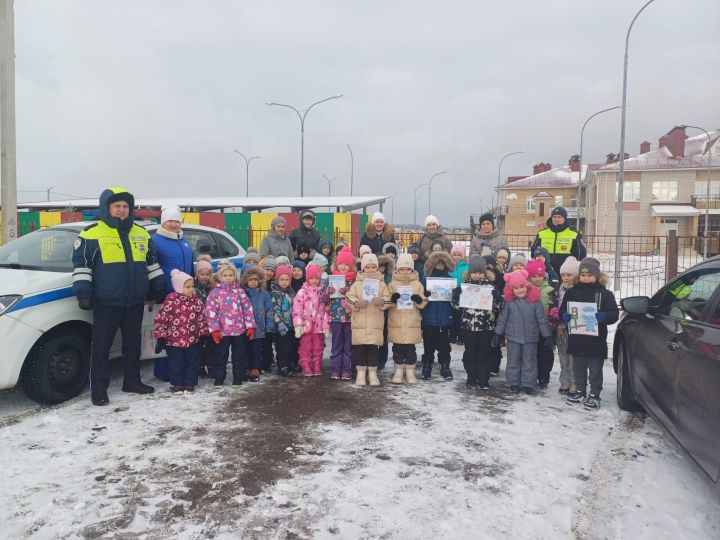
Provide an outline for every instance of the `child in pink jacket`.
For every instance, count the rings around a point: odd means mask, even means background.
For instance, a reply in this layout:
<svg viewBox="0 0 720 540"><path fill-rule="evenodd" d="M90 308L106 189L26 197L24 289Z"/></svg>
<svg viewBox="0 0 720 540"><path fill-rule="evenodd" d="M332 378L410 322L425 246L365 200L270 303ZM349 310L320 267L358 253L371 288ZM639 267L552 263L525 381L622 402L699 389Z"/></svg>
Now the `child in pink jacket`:
<svg viewBox="0 0 720 540"><path fill-rule="evenodd" d="M295 297L293 304L293 323L295 330L295 336L300 340L299 347L299 363L304 376L322 376L321 368L324 345L324 338L329 335L329 317L325 305L321 302L322 288L320 281L321 274L319 266L313 265L308 265L306 275L306 281Z"/></svg>
<svg viewBox="0 0 720 540"><path fill-rule="evenodd" d="M226 369L229 350L232 348L233 386L240 386L244 381L247 368L248 350L248 341L253 339L256 324L250 300L237 280L237 271L235 265L224 258L219 264L216 275L217 283L208 296L205 308L209 329L213 339L217 345L214 370L215 386L223 386L226 375Z"/></svg>

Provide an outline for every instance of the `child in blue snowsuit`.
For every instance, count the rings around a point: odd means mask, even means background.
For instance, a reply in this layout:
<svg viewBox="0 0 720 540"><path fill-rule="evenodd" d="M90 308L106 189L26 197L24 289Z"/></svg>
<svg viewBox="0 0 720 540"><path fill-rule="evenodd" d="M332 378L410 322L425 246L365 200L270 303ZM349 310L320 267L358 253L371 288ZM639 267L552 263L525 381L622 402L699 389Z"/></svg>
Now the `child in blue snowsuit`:
<svg viewBox="0 0 720 540"><path fill-rule="evenodd" d="M450 331L453 325L453 309L450 301L430 301L422 311L422 330L424 351L422 358L422 380L430 380L431 374L435 354L437 350L441 376L446 380L452 380L453 376L450 367L451 356ZM425 271L421 281L427 297L431 295L427 288L427 278L433 278L437 277L455 279L451 274L455 267L452 259L448 253L443 251L434 251L428 258L425 264Z"/></svg>

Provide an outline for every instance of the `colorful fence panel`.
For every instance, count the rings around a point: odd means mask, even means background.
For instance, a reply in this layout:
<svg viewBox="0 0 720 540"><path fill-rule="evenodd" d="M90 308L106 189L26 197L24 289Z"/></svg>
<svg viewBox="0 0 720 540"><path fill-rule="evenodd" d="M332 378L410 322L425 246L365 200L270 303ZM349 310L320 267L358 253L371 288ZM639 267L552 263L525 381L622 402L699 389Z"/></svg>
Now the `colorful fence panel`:
<svg viewBox="0 0 720 540"><path fill-rule="evenodd" d="M233 237L239 244L245 248L249 246L250 214L244 213L225 213L225 231Z"/></svg>

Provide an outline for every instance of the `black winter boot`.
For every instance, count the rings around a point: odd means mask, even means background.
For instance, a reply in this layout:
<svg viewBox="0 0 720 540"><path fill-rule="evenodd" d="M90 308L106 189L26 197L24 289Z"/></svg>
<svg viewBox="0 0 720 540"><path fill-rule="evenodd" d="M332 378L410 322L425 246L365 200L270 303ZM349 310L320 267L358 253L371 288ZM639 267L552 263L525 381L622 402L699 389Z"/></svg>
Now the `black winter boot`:
<svg viewBox="0 0 720 540"><path fill-rule="evenodd" d="M432 361L427 361L423 359L422 366L421 380L429 380L431 379L432 367Z"/></svg>
<svg viewBox="0 0 720 540"><path fill-rule="evenodd" d="M453 376L449 366L449 363L442 363L441 366L440 373L444 380L448 381L453 380Z"/></svg>

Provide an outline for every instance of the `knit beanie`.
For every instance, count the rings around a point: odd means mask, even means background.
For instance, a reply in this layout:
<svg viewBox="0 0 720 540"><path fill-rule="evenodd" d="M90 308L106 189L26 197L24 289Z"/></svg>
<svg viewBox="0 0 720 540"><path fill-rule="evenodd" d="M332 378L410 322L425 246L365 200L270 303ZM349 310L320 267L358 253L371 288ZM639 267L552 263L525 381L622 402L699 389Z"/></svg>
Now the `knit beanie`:
<svg viewBox="0 0 720 540"><path fill-rule="evenodd" d="M420 246L416 244L412 244L408 247L407 252L409 254L414 254L421 255L422 252Z"/></svg>
<svg viewBox="0 0 720 540"><path fill-rule="evenodd" d="M385 219L384 214L378 211L378 212L373 213L372 217L370 222L374 224L376 221L380 220L385 221Z"/></svg>
<svg viewBox="0 0 720 540"><path fill-rule="evenodd" d="M506 287L513 288L523 286L528 286L528 275L527 271L523 270L517 270L504 275L504 279Z"/></svg>
<svg viewBox="0 0 720 540"><path fill-rule="evenodd" d="M579 263L577 259L573 256L568 256L560 267L560 274L578 275L579 270Z"/></svg>
<svg viewBox="0 0 720 540"><path fill-rule="evenodd" d="M300 255L300 253L305 253L310 254L311 250L308 246L302 243L301 243L297 245L297 249L296 250L298 255Z"/></svg>
<svg viewBox="0 0 720 540"><path fill-rule="evenodd" d="M494 269L497 263L497 262L496 258L492 255L486 255L482 257L487 265L492 267Z"/></svg>
<svg viewBox="0 0 720 540"><path fill-rule="evenodd" d="M274 218L273 218L271 222L271 230L274 231L276 226L280 224L287 224L287 220L283 217L282 216L278 216Z"/></svg>
<svg viewBox="0 0 720 540"><path fill-rule="evenodd" d="M527 263L526 269L529 277L541 276L545 278L546 271L544 263L538 260L532 260Z"/></svg>
<svg viewBox="0 0 720 540"><path fill-rule="evenodd" d="M193 281L193 278L189 275L177 269L173 269L171 272L171 281L174 291L181 294L184 288L184 285L188 280Z"/></svg>
<svg viewBox="0 0 720 540"><path fill-rule="evenodd" d="M405 253L400 255L397 262L397 269L404 268L414 269L414 262L409 254Z"/></svg>
<svg viewBox="0 0 720 540"><path fill-rule="evenodd" d="M274 271L277 267L277 263L274 257L270 255L264 259L263 264L263 269L268 270L272 270Z"/></svg>
<svg viewBox="0 0 720 540"><path fill-rule="evenodd" d="M319 253L316 253L312 260L312 264L318 265L320 267L326 267L328 266L328 262L327 258L323 255Z"/></svg>
<svg viewBox="0 0 720 540"><path fill-rule="evenodd" d="M568 215L567 211L564 207L560 206L559 206L554 208L551 212L551 217L557 215L562 216L566 221L568 217Z"/></svg>
<svg viewBox="0 0 720 540"><path fill-rule="evenodd" d="M285 275L291 279L292 279L292 267L289 265L281 265L276 268L275 272L275 276L274 276L276 281L280 276Z"/></svg>
<svg viewBox="0 0 720 540"><path fill-rule="evenodd" d="M451 250L451 255L456 252L458 252L461 254L464 259L466 255L466 250L465 245L457 243L454 243Z"/></svg>
<svg viewBox="0 0 720 540"><path fill-rule="evenodd" d="M591 257L587 257L579 263L579 275L585 274L589 274L594 276L599 280L601 272L600 263L597 259Z"/></svg>
<svg viewBox="0 0 720 540"><path fill-rule="evenodd" d="M221 259L218 264L217 273L218 278L225 270L231 270L235 275L237 280L237 269L235 265L227 259Z"/></svg>
<svg viewBox="0 0 720 540"><path fill-rule="evenodd" d="M378 267L379 267L378 259L376 255L370 253L362 256L361 263L361 270L365 270L364 269L367 264L373 264Z"/></svg>
<svg viewBox="0 0 720 540"><path fill-rule="evenodd" d="M468 275L474 273L484 273L486 268L487 264L484 258L476 255L470 258L468 270Z"/></svg>
<svg viewBox="0 0 720 540"><path fill-rule="evenodd" d="M525 255L521 253L517 253L511 257L509 262L508 263L508 268L512 268L514 264L521 264L526 267L528 263L527 259Z"/></svg>
<svg viewBox="0 0 720 540"><path fill-rule="evenodd" d="M162 207L161 212L161 217L160 224L164 223L167 221L182 221L180 207L172 205Z"/></svg>
<svg viewBox="0 0 720 540"><path fill-rule="evenodd" d="M253 246L249 246L246 251L248 253L259 253L257 248Z"/></svg>
<svg viewBox="0 0 720 540"><path fill-rule="evenodd" d="M315 278L320 279L321 274L321 270L320 267L315 264L310 264L307 266L306 275L306 281L309 281L310 279Z"/></svg>
<svg viewBox="0 0 720 540"><path fill-rule="evenodd" d="M301 223L306 217L309 217L313 219L313 222L315 222L315 214L310 210L303 210L300 214L300 219Z"/></svg>
<svg viewBox="0 0 720 540"><path fill-rule="evenodd" d="M203 270L208 270L212 273L213 270L211 262L211 258L208 254L203 254L198 256L195 269L196 274Z"/></svg>
<svg viewBox="0 0 720 540"><path fill-rule="evenodd" d="M433 248L435 245L439 245L440 247L440 251L444 251L444 245L443 241L438 239L439 240L435 240L431 243L430 250L431 252L434 251Z"/></svg>
<svg viewBox="0 0 720 540"><path fill-rule="evenodd" d="M390 253L394 253L397 257L398 253L398 250L397 245L391 242L387 242L382 248L382 253L385 254Z"/></svg>
<svg viewBox="0 0 720 540"><path fill-rule="evenodd" d="M499 247L495 252L495 256L496 258L500 256L504 255L506 259L509 258L510 254L509 250L503 247Z"/></svg>
<svg viewBox="0 0 720 540"><path fill-rule="evenodd" d="M479 223L481 226L483 222L488 221L492 224L494 229L494 218L493 214L489 213L484 213L486 214L481 215L479 219Z"/></svg>
<svg viewBox="0 0 720 540"><path fill-rule="evenodd" d="M346 246L337 254L335 263L336 267L343 263L352 269L355 263L355 258L352 253L351 249L347 246Z"/></svg>
<svg viewBox="0 0 720 540"><path fill-rule="evenodd" d="M424 222L424 226L426 227L430 224L435 224L439 226L441 224L440 223L437 217L431 214L425 218Z"/></svg>
<svg viewBox="0 0 720 540"><path fill-rule="evenodd" d="M291 264L290 260L287 256L281 255L277 257L276 257L275 261L278 266L289 265Z"/></svg>
<svg viewBox="0 0 720 540"><path fill-rule="evenodd" d="M367 245L361 245L359 249L359 257L362 258L365 254L369 254L372 253L372 249Z"/></svg>
<svg viewBox="0 0 720 540"><path fill-rule="evenodd" d="M254 252L248 251L245 256L244 259L244 264L247 264L253 262L257 264L260 260L260 255L256 252Z"/></svg>
<svg viewBox="0 0 720 540"><path fill-rule="evenodd" d="M292 265L293 268L300 268L304 270L306 266L304 262L300 260L295 260Z"/></svg>

